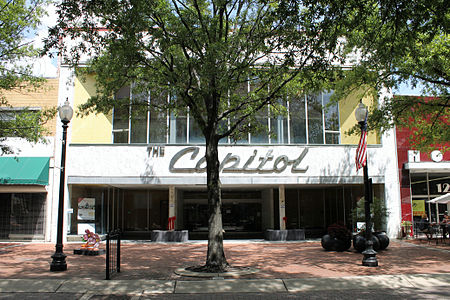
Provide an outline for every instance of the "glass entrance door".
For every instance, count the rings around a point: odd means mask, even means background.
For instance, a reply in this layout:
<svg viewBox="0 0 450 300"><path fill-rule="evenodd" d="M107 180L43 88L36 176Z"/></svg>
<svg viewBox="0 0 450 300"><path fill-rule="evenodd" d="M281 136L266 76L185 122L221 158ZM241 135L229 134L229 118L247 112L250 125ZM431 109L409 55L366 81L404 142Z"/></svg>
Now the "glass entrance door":
<svg viewBox="0 0 450 300"><path fill-rule="evenodd" d="M125 191L124 195L125 199L123 204L124 222L123 220L124 226L123 228L124 232L133 231L149 231L149 201L147 191Z"/></svg>
<svg viewBox="0 0 450 300"><path fill-rule="evenodd" d="M109 204L112 211L110 224L114 224L112 228L120 228L123 232L124 239L151 239L151 230L163 230L167 228L168 214L168 190L146 190L116 189L114 193L115 196Z"/></svg>

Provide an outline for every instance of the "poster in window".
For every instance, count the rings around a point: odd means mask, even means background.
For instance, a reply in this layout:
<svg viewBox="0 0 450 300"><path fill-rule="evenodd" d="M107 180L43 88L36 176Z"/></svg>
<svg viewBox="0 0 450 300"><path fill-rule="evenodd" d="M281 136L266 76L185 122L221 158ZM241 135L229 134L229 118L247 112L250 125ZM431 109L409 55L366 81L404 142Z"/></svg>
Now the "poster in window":
<svg viewBox="0 0 450 300"><path fill-rule="evenodd" d="M79 235L84 235L87 228L88 230L95 233L95 223L80 223L78 224L77 225L77 234Z"/></svg>
<svg viewBox="0 0 450 300"><path fill-rule="evenodd" d="M423 200L412 200L413 216L421 216L425 214L426 214L425 207L425 201Z"/></svg>
<svg viewBox="0 0 450 300"><path fill-rule="evenodd" d="M95 198L78 198L78 220L95 220Z"/></svg>

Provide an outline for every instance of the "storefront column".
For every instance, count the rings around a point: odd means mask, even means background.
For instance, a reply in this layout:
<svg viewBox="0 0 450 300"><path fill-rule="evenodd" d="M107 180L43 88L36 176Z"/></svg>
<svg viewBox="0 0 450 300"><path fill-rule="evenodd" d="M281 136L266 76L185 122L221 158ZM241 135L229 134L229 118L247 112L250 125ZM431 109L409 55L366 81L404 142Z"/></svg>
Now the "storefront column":
<svg viewBox="0 0 450 300"><path fill-rule="evenodd" d="M279 216L280 228L281 230L285 230L286 228L286 223L285 204L285 187L286 186L282 185L280 186L279 187Z"/></svg>
<svg viewBox="0 0 450 300"><path fill-rule="evenodd" d="M175 229L176 227L176 204L175 206L176 201L175 186L170 186L169 189L169 229Z"/></svg>

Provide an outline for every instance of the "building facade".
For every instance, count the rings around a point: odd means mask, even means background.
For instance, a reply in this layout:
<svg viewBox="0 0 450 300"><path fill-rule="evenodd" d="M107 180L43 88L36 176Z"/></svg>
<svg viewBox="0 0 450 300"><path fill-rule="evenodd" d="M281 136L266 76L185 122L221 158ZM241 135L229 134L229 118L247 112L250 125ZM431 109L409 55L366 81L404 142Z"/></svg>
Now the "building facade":
<svg viewBox="0 0 450 300"><path fill-rule="evenodd" d="M66 163L67 189L66 193L68 234L79 235L87 228L103 234L114 228L121 228L127 238L150 239L151 230L167 229L170 222L177 229L189 230L189 239L206 239L207 225L207 207L204 141L188 112L176 115L154 111L149 107L148 114L134 117L131 111L113 111L109 114L92 114L86 117L75 117L69 125L69 144ZM355 124L354 110L360 100L352 96L328 110L323 109L331 95L325 92L314 95L306 95L294 100L284 99L289 115L272 119L268 112L262 112L258 120L268 126L268 131L249 135L238 141L222 140L219 146L223 207L222 211L225 238L262 238L266 229L304 229L307 237L319 237L332 223L341 222L352 228L356 226L351 216L353 209L364 194L362 171L356 172L354 157L359 137L346 135L345 131ZM384 200L389 212L384 227L392 238L400 231L401 215L395 141L395 135L381 135L369 135L368 158L369 176L373 179L375 196ZM92 78L82 81L68 68L61 68L61 86L67 87L58 97L61 104L68 98L74 109L95 93L95 83ZM132 96L132 88L122 88L117 95ZM370 99L364 99L365 103L371 105Z"/></svg>
<svg viewBox="0 0 450 300"><path fill-rule="evenodd" d="M442 146L436 146L435 150L428 152L422 152L415 150L409 145L408 138L411 134L411 129L407 128L396 128L397 143L398 163L400 185L402 216L402 221L408 221L414 224L413 220L418 221L424 214L432 222L439 222L443 219L444 213L450 211L450 204L446 204L430 203L429 201L439 196L450 193L450 153L443 151Z"/></svg>
<svg viewBox="0 0 450 300"><path fill-rule="evenodd" d="M54 202L54 163L56 120L56 118L45 125L49 133L45 143L30 143L21 138L15 137L13 132L5 132L1 134L8 137L3 143L12 148L13 154L1 154L0 159L0 240L50 240L56 224L55 211L57 207ZM30 91L23 89L19 91L1 91L11 107L1 106L0 116L3 121L12 120L25 109L29 111L36 111L57 106L59 85L58 79L49 79L39 89Z"/></svg>

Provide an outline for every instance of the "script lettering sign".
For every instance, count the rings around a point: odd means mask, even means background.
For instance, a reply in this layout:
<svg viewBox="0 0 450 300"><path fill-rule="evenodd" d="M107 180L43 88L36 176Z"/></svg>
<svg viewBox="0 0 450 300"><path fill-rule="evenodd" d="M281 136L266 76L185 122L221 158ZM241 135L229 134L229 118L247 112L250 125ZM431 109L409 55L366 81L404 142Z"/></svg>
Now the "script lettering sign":
<svg viewBox="0 0 450 300"><path fill-rule="evenodd" d="M292 173L304 173L308 170L308 166L300 167L301 163L308 152L308 148L303 148L299 156L293 159L289 159L288 155L281 155L274 158L273 151L274 150L268 149L264 155L258 155L258 150L254 150L252 155L245 160L241 161L241 157L239 155L231 153L227 153L220 163L220 172L227 173L280 173L284 171L289 167ZM206 160L204 156L197 158L200 151L200 147L188 147L181 150L172 157L169 166L169 171L175 173L201 173L206 172ZM181 160L185 161L185 158L192 162L192 166L189 167L184 164L179 162Z"/></svg>

